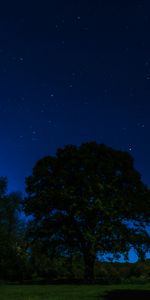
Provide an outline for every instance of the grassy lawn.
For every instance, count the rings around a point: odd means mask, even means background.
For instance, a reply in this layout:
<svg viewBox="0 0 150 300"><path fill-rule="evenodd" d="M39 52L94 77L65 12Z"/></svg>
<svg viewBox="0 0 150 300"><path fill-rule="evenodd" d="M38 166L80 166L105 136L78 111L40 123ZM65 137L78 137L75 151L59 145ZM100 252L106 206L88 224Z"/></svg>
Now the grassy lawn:
<svg viewBox="0 0 150 300"><path fill-rule="evenodd" d="M26 286L12 285L0 285L0 300L59 300L86 300L84 299L91 300L93 299L98 300L106 299L104 300L124 300L137 299L146 300L150 299L150 284L148 285L122 285L104 286L96 285L92 286L78 285L49 285L44 286L30 285Z"/></svg>

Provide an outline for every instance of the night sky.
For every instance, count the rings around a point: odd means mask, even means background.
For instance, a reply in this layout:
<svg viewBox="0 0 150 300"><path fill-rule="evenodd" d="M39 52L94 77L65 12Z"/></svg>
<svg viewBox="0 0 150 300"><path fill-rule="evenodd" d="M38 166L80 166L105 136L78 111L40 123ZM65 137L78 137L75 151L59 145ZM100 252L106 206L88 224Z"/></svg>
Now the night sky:
<svg viewBox="0 0 150 300"><path fill-rule="evenodd" d="M0 136L1 140L0 163L1 168L0 175L8 177L10 191L19 190L24 193L25 187L24 180L26 176L30 175L37 160L47 155L54 155L58 147L62 147L68 144L80 145L82 142L95 141L106 144L114 148L129 151L135 160L135 166L140 172L144 182L150 186L150 122L149 118L150 112L150 0L127 0L123 1L117 0L52 0L46 1L2 1L6 4L0 4Z"/></svg>

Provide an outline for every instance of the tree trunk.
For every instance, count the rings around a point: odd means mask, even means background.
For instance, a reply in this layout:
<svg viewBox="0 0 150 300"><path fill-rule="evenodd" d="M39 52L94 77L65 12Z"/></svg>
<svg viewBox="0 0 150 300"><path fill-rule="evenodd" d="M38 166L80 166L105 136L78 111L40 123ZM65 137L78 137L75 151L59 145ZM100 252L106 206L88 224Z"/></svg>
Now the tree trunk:
<svg viewBox="0 0 150 300"><path fill-rule="evenodd" d="M95 256L90 254L87 254L87 252L84 256L84 279L85 283L94 283L94 270Z"/></svg>

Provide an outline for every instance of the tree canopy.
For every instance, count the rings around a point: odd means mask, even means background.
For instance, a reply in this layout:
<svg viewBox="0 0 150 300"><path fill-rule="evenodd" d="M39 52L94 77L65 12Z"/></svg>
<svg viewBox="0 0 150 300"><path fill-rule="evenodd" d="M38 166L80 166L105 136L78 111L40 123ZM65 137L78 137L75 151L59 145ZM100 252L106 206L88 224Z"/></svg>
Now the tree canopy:
<svg viewBox="0 0 150 300"><path fill-rule="evenodd" d="M133 159L129 153L113 149L105 145L94 142L89 142L79 146L67 145L62 149L58 149L56 155L46 157L38 161L33 169L33 174L26 179L26 188L28 195L24 202L25 213L32 216L29 233L31 243L37 242L47 251L47 255L52 255L58 251L67 255L74 253L78 253L83 257L85 266L85 277L86 281L92 281L94 277L94 263L98 253L122 253L127 254L129 250L132 246L136 247L138 252L143 254L149 247L149 237L146 227L149 223L150 219L150 193L146 185L143 184L140 174L134 167L134 163Z"/></svg>

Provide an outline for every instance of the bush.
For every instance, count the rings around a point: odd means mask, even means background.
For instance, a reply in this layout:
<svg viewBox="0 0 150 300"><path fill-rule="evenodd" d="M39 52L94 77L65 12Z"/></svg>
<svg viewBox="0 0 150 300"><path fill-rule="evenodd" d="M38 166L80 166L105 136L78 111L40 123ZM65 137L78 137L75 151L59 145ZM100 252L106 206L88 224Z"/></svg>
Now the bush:
<svg viewBox="0 0 150 300"><path fill-rule="evenodd" d="M97 262L95 265L95 276L97 281L103 284L125 283L144 283L148 281L150 281L150 261L145 261L147 262L138 262L133 264L129 263L101 263Z"/></svg>

